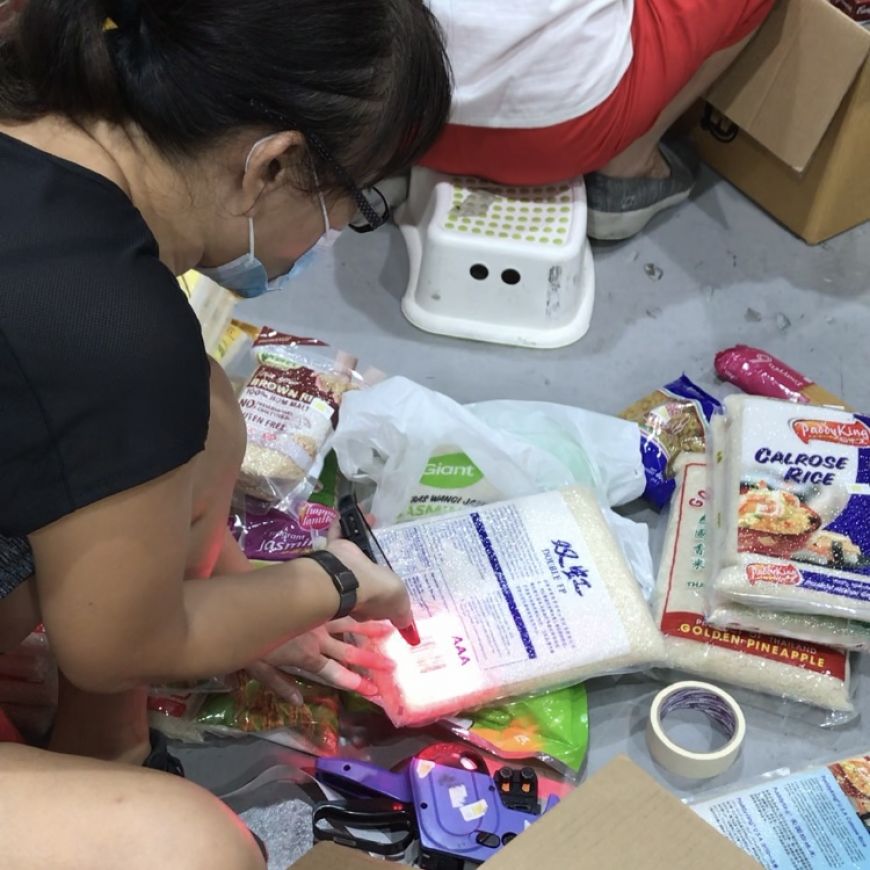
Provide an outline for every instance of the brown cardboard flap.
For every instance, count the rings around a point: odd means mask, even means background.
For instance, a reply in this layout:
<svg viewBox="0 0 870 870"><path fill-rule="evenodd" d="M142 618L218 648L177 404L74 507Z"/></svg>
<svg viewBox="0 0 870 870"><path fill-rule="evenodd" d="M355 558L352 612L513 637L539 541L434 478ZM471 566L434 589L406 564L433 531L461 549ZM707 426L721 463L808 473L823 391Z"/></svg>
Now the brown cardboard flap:
<svg viewBox="0 0 870 870"><path fill-rule="evenodd" d="M485 870L526 870L530 868L568 868L574 870L622 870L633 867L648 870L696 870L700 867L734 870L760 870L757 862L721 835L626 757L619 757L602 769L484 865Z"/></svg>
<svg viewBox="0 0 870 870"><path fill-rule="evenodd" d="M299 860L292 865L292 870L388 870L388 868L404 866L387 863L382 859L377 859L361 852L353 850L328 842L321 842Z"/></svg>
<svg viewBox="0 0 870 870"><path fill-rule="evenodd" d="M714 85L708 96L710 103L791 168L799 172L806 168L839 106L870 51L870 32L850 20L826 0L781 0L732 68Z"/></svg>
<svg viewBox="0 0 870 870"><path fill-rule="evenodd" d="M627 758L619 757L598 772L483 865L483 870L557 870L626 870L633 867L653 870L761 870L757 862L721 835ZM293 870L382 870L395 866L331 843L320 843L293 866Z"/></svg>

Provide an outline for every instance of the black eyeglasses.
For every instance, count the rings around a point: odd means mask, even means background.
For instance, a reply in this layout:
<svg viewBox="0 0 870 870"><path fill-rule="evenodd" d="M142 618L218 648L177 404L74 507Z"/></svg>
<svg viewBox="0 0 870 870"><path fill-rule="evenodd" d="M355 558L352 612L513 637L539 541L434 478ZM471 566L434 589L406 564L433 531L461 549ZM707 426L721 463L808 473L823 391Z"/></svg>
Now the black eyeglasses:
<svg viewBox="0 0 870 870"><path fill-rule="evenodd" d="M391 212L388 202L382 193L375 187L364 190L358 187L349 174L336 159L318 136L295 123L288 117L272 109L257 99L250 99L251 106L279 123L289 125L289 129L297 129L301 131L310 145L331 168L357 206L358 212L349 225L350 229L358 233L369 233L379 228L390 220Z"/></svg>

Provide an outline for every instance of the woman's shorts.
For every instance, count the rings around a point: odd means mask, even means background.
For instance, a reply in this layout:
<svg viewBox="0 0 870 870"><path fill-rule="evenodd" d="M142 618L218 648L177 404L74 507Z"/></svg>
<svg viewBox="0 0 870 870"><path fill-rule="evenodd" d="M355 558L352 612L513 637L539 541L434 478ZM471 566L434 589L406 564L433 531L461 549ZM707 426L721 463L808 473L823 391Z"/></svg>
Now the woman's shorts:
<svg viewBox="0 0 870 870"><path fill-rule="evenodd" d="M25 580L34 573L34 565L32 551L26 539L22 538L6 537L0 534L0 599L5 598Z"/></svg>
<svg viewBox="0 0 870 870"><path fill-rule="evenodd" d="M450 125L421 162L426 166L447 173L485 177L504 184L546 184L598 170L652 128L661 111L675 98L707 59L719 51L739 43L759 27L773 7L775 0L636 0L632 32L633 60L614 92L599 106L581 117L546 128L508 129Z"/></svg>

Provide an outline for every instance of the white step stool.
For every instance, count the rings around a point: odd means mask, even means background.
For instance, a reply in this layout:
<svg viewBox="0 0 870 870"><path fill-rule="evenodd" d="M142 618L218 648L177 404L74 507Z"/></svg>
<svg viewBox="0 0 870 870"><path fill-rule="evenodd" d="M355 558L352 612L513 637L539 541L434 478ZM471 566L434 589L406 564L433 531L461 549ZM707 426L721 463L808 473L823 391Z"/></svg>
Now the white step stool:
<svg viewBox="0 0 870 870"><path fill-rule="evenodd" d="M556 348L576 342L588 331L594 300L594 274L592 257L586 235L586 196L582 178L559 184L529 187L508 187L473 178L449 176L418 167L412 172L408 199L395 216L408 248L410 266L408 286L401 305L405 316L416 326L429 332L482 341L539 348Z"/></svg>

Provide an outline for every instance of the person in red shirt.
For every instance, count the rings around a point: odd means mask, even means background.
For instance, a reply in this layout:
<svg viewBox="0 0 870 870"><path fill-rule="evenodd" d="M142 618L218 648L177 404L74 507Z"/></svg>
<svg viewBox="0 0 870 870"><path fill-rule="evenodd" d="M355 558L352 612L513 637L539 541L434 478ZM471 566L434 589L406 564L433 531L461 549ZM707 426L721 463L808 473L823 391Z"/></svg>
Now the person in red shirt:
<svg viewBox="0 0 870 870"><path fill-rule="evenodd" d="M685 143L662 139L676 120L699 98L735 59L772 8L775 0L560 0L531 4L523 0L428 0L445 32L456 84L451 121L422 163L445 173L481 176L506 185L540 185L585 175L590 237L606 240L625 239L639 232L655 214L686 199L694 186L698 161Z"/></svg>

